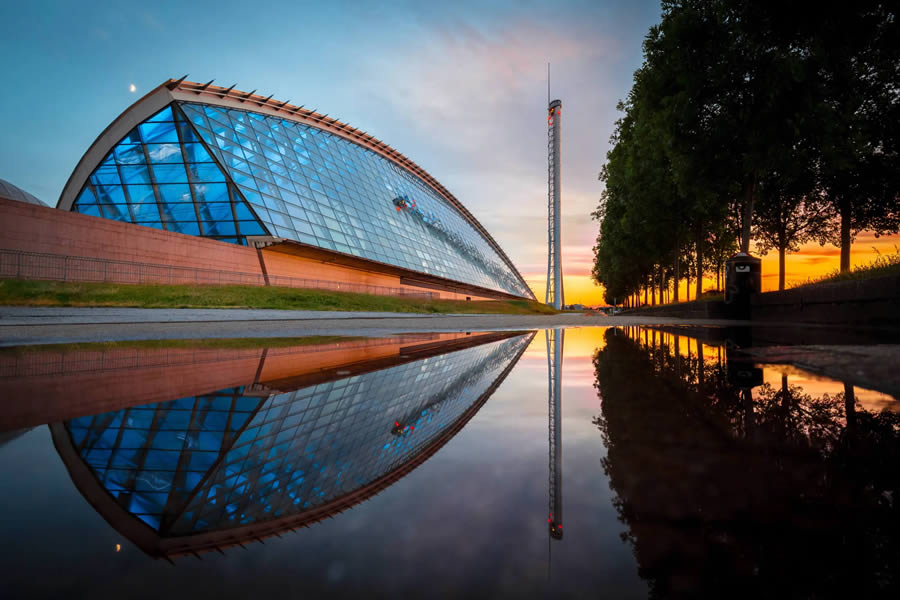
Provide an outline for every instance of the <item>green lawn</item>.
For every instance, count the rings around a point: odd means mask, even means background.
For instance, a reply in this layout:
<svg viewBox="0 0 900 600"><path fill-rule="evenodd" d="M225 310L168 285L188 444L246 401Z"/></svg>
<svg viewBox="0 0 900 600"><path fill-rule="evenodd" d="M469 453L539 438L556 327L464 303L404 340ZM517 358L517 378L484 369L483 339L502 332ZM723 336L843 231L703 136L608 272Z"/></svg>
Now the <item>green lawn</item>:
<svg viewBox="0 0 900 600"><path fill-rule="evenodd" d="M366 311L417 313L518 314L557 314L552 308L536 302L523 300L477 301L430 300L317 290L276 287L235 286L145 285L18 280L0 280L0 305L136 307L145 308L244 308L302 310Z"/></svg>

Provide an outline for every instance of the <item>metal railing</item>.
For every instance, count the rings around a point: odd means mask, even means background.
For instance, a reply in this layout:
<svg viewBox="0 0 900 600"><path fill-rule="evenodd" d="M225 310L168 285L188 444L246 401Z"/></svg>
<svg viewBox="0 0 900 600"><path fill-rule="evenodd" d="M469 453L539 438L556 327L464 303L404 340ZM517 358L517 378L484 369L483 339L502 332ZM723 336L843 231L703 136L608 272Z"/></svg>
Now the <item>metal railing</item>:
<svg viewBox="0 0 900 600"><path fill-rule="evenodd" d="M49 280L79 282L102 282L132 284L215 285L235 285L266 286L266 277L262 274L156 264L0 249L0 279ZM359 293L427 299L440 298L438 293L394 287L347 283L330 280L307 279L269 274L268 279L271 286Z"/></svg>

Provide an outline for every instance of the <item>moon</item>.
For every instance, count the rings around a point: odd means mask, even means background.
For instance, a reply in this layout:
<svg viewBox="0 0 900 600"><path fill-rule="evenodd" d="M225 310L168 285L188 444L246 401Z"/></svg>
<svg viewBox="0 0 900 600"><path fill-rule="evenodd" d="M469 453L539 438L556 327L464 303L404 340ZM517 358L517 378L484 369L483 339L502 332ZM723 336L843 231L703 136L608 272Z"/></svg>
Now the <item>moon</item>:
<svg viewBox="0 0 900 600"><path fill-rule="evenodd" d="M134 92L136 91L136 87L134 84L130 84L129 89L129 91L133 93Z"/></svg>

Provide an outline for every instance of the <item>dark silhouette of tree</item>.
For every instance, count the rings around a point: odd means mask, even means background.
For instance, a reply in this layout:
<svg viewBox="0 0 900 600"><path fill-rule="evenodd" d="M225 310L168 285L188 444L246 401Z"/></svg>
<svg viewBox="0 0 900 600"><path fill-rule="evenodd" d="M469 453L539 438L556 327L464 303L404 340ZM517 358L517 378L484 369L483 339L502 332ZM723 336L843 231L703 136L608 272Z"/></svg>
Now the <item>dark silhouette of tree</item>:
<svg viewBox="0 0 900 600"><path fill-rule="evenodd" d="M751 396L752 431L748 430L747 391L729 382L726 365L700 359L695 349L688 361L643 331L607 330L605 346L594 355L596 385L601 401L601 414L594 418L608 450L603 465L615 494L613 503L626 529L621 538L633 546L640 576L648 582L653 598L734 597L828 598L833 597L893 598L898 590L897 564L900 557L900 515L896 500L900 479L900 414L861 411L845 392L815 398L783 378L780 386L755 388Z"/></svg>

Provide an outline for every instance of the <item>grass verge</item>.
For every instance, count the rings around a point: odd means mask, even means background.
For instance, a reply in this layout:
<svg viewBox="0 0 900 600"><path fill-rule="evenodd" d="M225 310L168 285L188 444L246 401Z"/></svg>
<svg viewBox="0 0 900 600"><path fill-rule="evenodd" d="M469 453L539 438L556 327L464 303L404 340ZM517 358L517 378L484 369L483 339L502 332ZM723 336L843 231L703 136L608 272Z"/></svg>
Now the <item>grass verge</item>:
<svg viewBox="0 0 900 600"><path fill-rule="evenodd" d="M836 269L818 278L810 279L805 282L790 286L792 288L818 284L870 279L893 276L900 276L900 248L895 247L895 252L891 254L882 254L875 249L877 255L874 260L866 264L856 266L843 273Z"/></svg>
<svg viewBox="0 0 900 600"><path fill-rule="evenodd" d="M335 311L365 311L415 313L514 314L557 314L552 308L536 302L525 300L470 301L444 300L428 300L320 290L249 286L134 285L128 284L17 280L0 280L0 305L49 306L135 307L144 308L240 308Z"/></svg>
<svg viewBox="0 0 900 600"><path fill-rule="evenodd" d="M238 350L242 349L273 348L320 345L367 339L359 336L309 336L307 337L259 338L221 338L144 340L46 344L0 347L0 355L21 355L26 353L51 351L65 353L87 351L98 351L118 349L188 349L192 350L219 349Z"/></svg>

